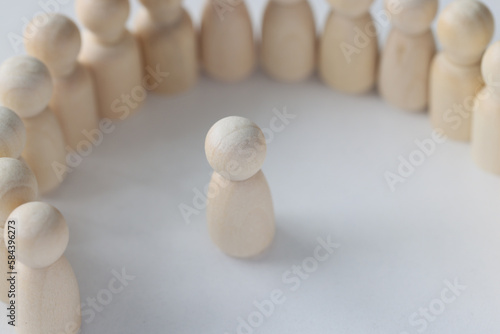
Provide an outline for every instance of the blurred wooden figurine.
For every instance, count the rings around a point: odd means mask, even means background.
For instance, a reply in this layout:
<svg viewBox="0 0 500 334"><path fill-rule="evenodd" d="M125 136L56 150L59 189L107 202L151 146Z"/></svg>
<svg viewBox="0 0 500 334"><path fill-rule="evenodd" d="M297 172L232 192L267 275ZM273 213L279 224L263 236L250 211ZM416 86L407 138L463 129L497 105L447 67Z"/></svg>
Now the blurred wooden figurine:
<svg viewBox="0 0 500 334"><path fill-rule="evenodd" d="M324 82L333 88L342 92L357 94L364 93L372 89L376 81L376 77L378 57L378 46L376 26L369 10L373 0L352 1L338 0L328 0L333 8L329 15L321 39L319 57L319 73Z"/></svg>
<svg viewBox="0 0 500 334"><path fill-rule="evenodd" d="M140 0L144 6L136 18L135 25L136 34L141 45L143 57L146 66L152 69L158 68L162 71L167 72L168 76L160 83L155 83L153 90L158 93L165 94L176 94L186 91L196 83L198 76L198 64L197 35L190 16L182 6L182 0Z"/></svg>
<svg viewBox="0 0 500 334"><path fill-rule="evenodd" d="M143 77L142 62L139 45L136 40L126 28L125 24L129 15L130 5L128 0L76 0L76 12L83 25L88 29L83 36L83 46L80 58L81 62L90 69L96 86L99 111L102 117L113 119L126 119L139 108L146 97L147 93ZM150 73L149 77L156 75L162 80L161 73Z"/></svg>
<svg viewBox="0 0 500 334"><path fill-rule="evenodd" d="M435 57L431 68L430 81L430 90L429 111L433 127L442 131L445 135L454 140L469 141L471 136L472 120L472 112L475 96L482 88L484 83L481 76L481 58L493 35L494 29L494 19L488 8L480 2L472 0L458 0L451 3L441 13L438 20L437 34L444 50Z"/></svg>
<svg viewBox="0 0 500 334"><path fill-rule="evenodd" d="M74 150L78 150L78 145L84 141L88 140L87 136L98 127L98 117L97 102L94 85L89 71L77 61L81 46L81 40L80 33L75 23L68 18L58 14L39 14L45 16L46 23L40 27L35 23L41 20L37 17L25 28L35 32L31 38L26 39L25 43L27 52L31 55L41 60L48 68L52 75L54 86L54 92L50 104L60 123L68 145Z"/></svg>
<svg viewBox="0 0 500 334"><path fill-rule="evenodd" d="M308 0L270 0L264 13L262 32L261 59L262 66L269 75L278 81L289 82L301 81L311 75L314 70L316 61L316 28L313 14Z"/></svg>
<svg viewBox="0 0 500 334"><path fill-rule="evenodd" d="M500 175L500 71L500 41L490 46L483 57L482 64L482 74L485 81L486 85L476 98L475 108L473 109L472 146L473 157L476 163L485 170Z"/></svg>
<svg viewBox="0 0 500 334"><path fill-rule="evenodd" d="M228 82L234 82L243 80L253 72L256 60L255 49L252 25L248 11L244 1L222 0L207 0L202 19L201 30L201 49L202 65L207 74L216 79Z"/></svg>
<svg viewBox="0 0 500 334"><path fill-rule="evenodd" d="M431 24L435 17L438 7L438 0L410 0L400 1L398 6L394 6L394 0L385 0L386 8L392 16L393 27L389 34L387 41L382 53L378 82L379 92L387 102L399 108L411 111L422 111L428 106L429 73L431 62L436 50L435 41L431 28Z"/></svg>
<svg viewBox="0 0 500 334"><path fill-rule="evenodd" d="M48 105L51 99L53 89L51 76L46 66L38 60L30 56L18 56L6 60L0 67L0 102L5 106L15 111L23 120L26 130L26 144L22 156L25 160L37 178L39 189L42 194L46 193L56 188L63 180L67 174L65 144L64 136L60 125L56 117Z"/></svg>
<svg viewBox="0 0 500 334"><path fill-rule="evenodd" d="M27 165L22 160L14 158L18 154L14 154L12 157L0 157L0 250L0 301L7 303L12 296L9 292L11 283L6 279L11 276L7 274L9 271L8 254L3 239L4 228L8 217L13 210L24 203L36 200L38 193L37 181L34 175ZM22 135L22 130L14 130L14 132L10 132L8 138L2 130L0 132L2 147L5 142L6 138L14 145L10 147L15 149L14 153L19 151L19 140ZM5 108L0 107L0 128L3 130L4 121L6 121L5 114ZM12 119L12 115L7 117Z"/></svg>
<svg viewBox="0 0 500 334"><path fill-rule="evenodd" d="M79 332L81 326L80 297L78 283L71 266L63 255L68 243L69 235L67 224L59 211L46 203L38 202L30 202L20 206L11 213L9 220L15 221L15 233L18 280L16 301L18 308L16 330L17 334L35 334L62 333L75 334ZM4 230L4 241L8 244L9 236L9 229Z"/></svg>
<svg viewBox="0 0 500 334"><path fill-rule="evenodd" d="M265 250L272 242L275 232L275 224L272 200L267 182L261 169L266 153L266 144L264 135L257 125L245 118L233 116L225 118L217 122L208 132L205 143L205 150L207 158L214 171L209 187L207 210L208 227L212 240L223 252L231 256L245 258L257 255Z"/></svg>

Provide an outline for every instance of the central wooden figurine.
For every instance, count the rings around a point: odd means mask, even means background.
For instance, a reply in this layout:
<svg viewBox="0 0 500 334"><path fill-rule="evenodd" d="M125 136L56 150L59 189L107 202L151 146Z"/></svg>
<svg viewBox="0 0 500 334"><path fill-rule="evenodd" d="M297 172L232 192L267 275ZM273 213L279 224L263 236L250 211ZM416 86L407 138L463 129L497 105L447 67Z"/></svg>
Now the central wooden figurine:
<svg viewBox="0 0 500 334"><path fill-rule="evenodd" d="M266 141L263 133L258 126L246 118L231 116L218 121L208 132L205 143L205 150L207 158L214 171L209 187L207 210L207 216L209 232L214 243L225 253L231 256L243 258L255 256L264 251L272 242L275 232L275 223L273 206L270 190L261 168L266 156Z"/></svg>

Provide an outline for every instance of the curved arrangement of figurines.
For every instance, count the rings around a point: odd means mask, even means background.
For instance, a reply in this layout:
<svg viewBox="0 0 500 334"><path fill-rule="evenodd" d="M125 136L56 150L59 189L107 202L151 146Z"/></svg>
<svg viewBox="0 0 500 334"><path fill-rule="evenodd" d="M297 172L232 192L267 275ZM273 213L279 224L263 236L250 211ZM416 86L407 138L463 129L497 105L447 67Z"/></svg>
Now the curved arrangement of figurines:
<svg viewBox="0 0 500 334"><path fill-rule="evenodd" d="M0 301L17 304L18 314L17 333L77 333L81 326L80 303L77 280L70 265L63 255L69 240L68 228L62 214L49 204L37 201L38 196L54 189L63 181L68 170L67 150L81 150L97 130L104 131L116 119L122 120L138 110L149 92L169 95L184 92L195 84L202 68L207 75L221 81L236 82L245 79L255 70L257 61L271 78L284 82L296 82L308 78L316 70L324 82L336 90L352 94L363 94L377 88L382 98L392 105L407 111L428 111L434 130L454 140L471 141L474 159L481 168L500 175L500 93L494 80L500 67L500 41L488 47L494 32L494 19L488 7L476 0L457 0L448 5L438 17L437 36L444 48L438 54L431 25L438 11L438 0L385 0L385 16L391 20L392 27L380 57L377 36L378 23L370 13L373 0L328 0L332 8L318 42L313 13L308 0L270 0L264 12L260 56L256 52L252 25L244 0L206 0L199 35L180 0L141 0L143 7L136 17L133 34L124 27L130 11L129 0L76 0L77 16L86 29L82 39L75 22L59 14L37 16L25 29L25 44L28 55L9 58L0 67L0 167L0 231L4 237L0 243ZM260 253L271 244L275 232L273 207L269 187L260 169L265 157L265 140L261 130L249 120L234 116L219 121L209 131L205 145L207 159L215 171L210 185L219 189L218 195L208 200L207 217L212 240L226 254L237 257L249 257ZM13 271L19 274L15 287L2 275Z"/></svg>

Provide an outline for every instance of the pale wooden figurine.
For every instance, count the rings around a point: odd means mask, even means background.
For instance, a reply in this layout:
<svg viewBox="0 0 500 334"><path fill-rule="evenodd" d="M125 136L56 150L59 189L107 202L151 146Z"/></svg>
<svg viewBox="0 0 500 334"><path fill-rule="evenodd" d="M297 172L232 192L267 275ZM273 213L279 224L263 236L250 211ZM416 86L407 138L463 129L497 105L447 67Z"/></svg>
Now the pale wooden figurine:
<svg viewBox="0 0 500 334"><path fill-rule="evenodd" d="M77 61L81 46L81 39L79 30L75 23L65 16L59 14L41 14L33 19L26 29L35 32L32 37L25 39L26 50L29 54L41 60L48 68L51 73L54 85L54 92L50 104L60 123L67 143L73 150L77 150L79 144L88 140L87 135L98 127L98 117L97 102L94 85L89 71ZM37 22L41 20L42 15L47 22L39 27Z"/></svg>
<svg viewBox="0 0 500 334"><path fill-rule="evenodd" d="M83 45L79 60L90 69L96 86L98 106L101 117L113 119L125 119L138 110L145 99L147 94L147 88L153 85L151 77L158 78L155 80L165 80L161 77L162 69L158 68L149 69L147 78L143 73L143 68L139 45L137 41L126 28L125 24L129 15L130 5L128 0L76 0L76 7L77 17L88 30L83 35Z"/></svg>
<svg viewBox="0 0 500 334"><path fill-rule="evenodd" d="M472 0L456 0L448 5L440 14L437 27L437 34L444 50L435 57L431 69L429 110L433 127L442 131L445 135L454 140L469 141L471 135L473 102L475 96L484 85L481 75L481 58L492 37L494 30L494 19L488 8L480 2Z"/></svg>
<svg viewBox="0 0 500 334"><path fill-rule="evenodd" d="M329 15L321 38L319 56L319 73L323 81L333 88L342 92L356 94L364 93L372 89L376 81L378 54L378 43L376 27L369 10L373 0L352 1L340 0L328 0L333 8Z"/></svg>
<svg viewBox="0 0 500 334"><path fill-rule="evenodd" d="M429 73L431 62L436 50L435 41L431 28L431 24L435 17L438 7L438 0L401 0L399 6L394 6L394 0L385 0L386 7L391 13L393 27L389 34L387 41L382 53L378 81L378 88L381 95L387 102L399 108L411 111L422 111L428 106Z"/></svg>
<svg viewBox="0 0 500 334"><path fill-rule="evenodd" d="M306 79L314 71L316 62L316 28L313 13L308 0L270 0L264 14L262 30L261 59L261 63L265 71L273 78L279 81L288 82L294 82Z"/></svg>
<svg viewBox="0 0 500 334"><path fill-rule="evenodd" d="M498 84L500 77L500 41L490 46L484 55L482 62L482 74L486 85L476 98L476 103L473 110L472 145L473 158L478 165L485 170L500 175L500 88Z"/></svg>
<svg viewBox="0 0 500 334"><path fill-rule="evenodd" d="M8 108L0 106L0 158L5 157L17 158L21 155L26 143L26 131L23 122L17 114Z"/></svg>
<svg viewBox="0 0 500 334"><path fill-rule="evenodd" d="M10 157L1 157L0 161L0 230L1 236L3 236L4 228L8 217L13 210L24 203L36 200L38 193L38 188L36 179L34 175L27 165L21 160ZM9 269L7 259L8 254L2 237L0 243L0 301L8 303L8 292L10 288L10 284L7 280ZM18 135L13 133L13 137ZM0 119L4 118L0 116Z"/></svg>
<svg viewBox="0 0 500 334"><path fill-rule="evenodd" d="M252 25L248 11L244 1L220 0L207 0L206 6L202 17L201 32L201 49L202 65L207 74L216 79L228 82L233 82L242 80L249 76L254 70L256 59L255 49Z"/></svg>
<svg viewBox="0 0 500 334"><path fill-rule="evenodd" d="M190 17L186 10L182 7L182 0L140 0L145 7L139 12L135 22L135 33L140 41L143 57L145 64L151 68L161 67L162 71L168 72L168 76L160 83L154 85L153 91L163 94L176 94L186 91L196 83L198 76L198 64L197 35Z"/></svg>
<svg viewBox="0 0 500 334"><path fill-rule="evenodd" d="M249 120L241 117L231 116L218 121L208 132L205 143L205 150L207 158L214 171L209 188L207 211L208 228L213 242L225 253L231 256L245 258L257 255L265 250L272 242L275 232L275 221L272 200L269 187L261 169L266 153L266 145L265 138L259 127Z"/></svg>
<svg viewBox="0 0 500 334"><path fill-rule="evenodd" d="M17 317L16 332L20 334L34 334L63 333L74 334L78 333L81 326L80 301L79 287L73 269L63 254L68 244L69 234L67 225L64 218L58 210L48 204L41 202L30 202L20 206L11 213L9 220L15 221L15 234L18 281L16 302L17 306ZM8 244L9 237L7 228L4 232L4 241Z"/></svg>
<svg viewBox="0 0 500 334"><path fill-rule="evenodd" d="M0 102L5 106L15 111L22 119L26 129L26 144L22 156L25 160L37 178L40 193L46 193L56 188L62 182L66 175L66 157L64 136L60 125L56 117L48 105L52 95L53 88L50 74L46 66L38 60L30 56L18 56L6 60L0 67Z"/></svg>

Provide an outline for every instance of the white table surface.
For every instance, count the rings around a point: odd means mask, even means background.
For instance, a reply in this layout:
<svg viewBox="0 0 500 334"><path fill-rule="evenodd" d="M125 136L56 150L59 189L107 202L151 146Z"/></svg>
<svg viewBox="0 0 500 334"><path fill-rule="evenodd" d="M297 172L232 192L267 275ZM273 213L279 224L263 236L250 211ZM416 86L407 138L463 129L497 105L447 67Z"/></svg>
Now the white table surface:
<svg viewBox="0 0 500 334"><path fill-rule="evenodd" d="M483 172L473 164L468 144L449 142L437 145L436 149L404 184L399 184L392 193L383 176L388 171L396 172L400 155L406 158L417 149L415 141L430 138L432 132L427 115L407 113L390 107L374 95L357 97L342 95L325 87L316 77L300 84L286 85L273 82L260 72L238 85L224 85L203 77L195 88L183 95L171 98L151 96L140 113L117 126L68 178L58 191L43 199L59 208L67 218L71 235L66 254L73 266L79 282L84 312L82 333L167 333L236 334L239 318L248 319L256 310L254 302L269 299L274 290L282 291L284 300L253 332L265 334L320 333L406 334L423 333L500 333L500 178ZM241 115L251 119L264 128L269 127L275 108L297 115L270 143L264 169L274 197L277 223L276 239L268 253L258 260L240 261L225 256L209 241L204 212L193 216L187 225L179 211L179 204L191 204L195 195L194 189L203 189L209 181L210 168L205 158L203 148L205 134L213 123L226 115ZM21 34L24 18L29 19L42 8L34 1L2 1L0 28L0 61L24 51L14 51L7 39L9 33ZM329 237L341 246L293 291L286 272L312 255L319 239ZM108 284L122 268L135 278L109 300ZM441 303L441 291L456 280L466 288L449 304ZM257 31L265 0L248 1ZM319 27L323 26L328 9L326 1L313 0ZM186 0L185 4L198 23L203 0ZM89 298L107 303L91 320ZM74 17L72 1L60 6L60 11ZM500 4L493 0L484 0L499 18ZM1 316L0 333L14 333ZM430 306L437 315L420 316ZM381 1L376 1L374 12L382 7Z"/></svg>

